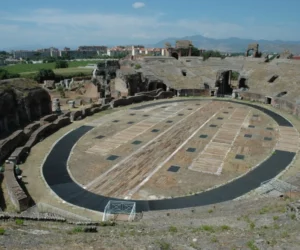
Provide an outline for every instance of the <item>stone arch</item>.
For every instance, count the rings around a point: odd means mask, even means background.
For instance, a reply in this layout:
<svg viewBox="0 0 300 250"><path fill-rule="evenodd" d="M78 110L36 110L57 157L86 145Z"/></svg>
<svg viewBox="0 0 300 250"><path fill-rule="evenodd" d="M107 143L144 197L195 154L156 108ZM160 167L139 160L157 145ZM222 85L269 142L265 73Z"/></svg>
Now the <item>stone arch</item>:
<svg viewBox="0 0 300 250"><path fill-rule="evenodd" d="M162 83L157 83L157 89L161 89L160 88L164 90L165 92L167 89L167 88L166 84Z"/></svg>
<svg viewBox="0 0 300 250"><path fill-rule="evenodd" d="M239 90L241 88L247 88L248 89L249 88L247 84L247 78L243 77L240 77L239 81L238 82L238 86Z"/></svg>
<svg viewBox="0 0 300 250"><path fill-rule="evenodd" d="M172 52L171 55L173 57L178 60L179 56L180 55L176 52Z"/></svg>

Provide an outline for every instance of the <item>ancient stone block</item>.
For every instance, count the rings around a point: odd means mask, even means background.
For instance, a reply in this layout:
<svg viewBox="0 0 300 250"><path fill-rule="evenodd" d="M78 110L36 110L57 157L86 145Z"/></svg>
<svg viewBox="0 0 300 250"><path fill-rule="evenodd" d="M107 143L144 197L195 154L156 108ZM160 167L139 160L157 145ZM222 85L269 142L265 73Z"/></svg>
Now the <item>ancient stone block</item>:
<svg viewBox="0 0 300 250"><path fill-rule="evenodd" d="M8 191L8 194L11 200L15 207L18 211L22 211L26 210L29 206L30 197L26 194L19 183L15 177L14 168L14 164L12 163L6 163L5 165L5 169L4 176L6 187Z"/></svg>
<svg viewBox="0 0 300 250"><path fill-rule="evenodd" d="M32 136L30 135L41 126L40 122L35 122L33 123L32 123L25 127L23 131L24 131L24 132L28 137Z"/></svg>
<svg viewBox="0 0 300 250"><path fill-rule="evenodd" d="M28 137L26 136L22 130L15 131L12 135L1 141L0 142L0 162L2 162L19 146L23 145L26 141Z"/></svg>
<svg viewBox="0 0 300 250"><path fill-rule="evenodd" d="M55 114L51 114L46 116L45 116L40 119L40 120L41 125L43 125L47 123L50 123L57 119L58 116Z"/></svg>

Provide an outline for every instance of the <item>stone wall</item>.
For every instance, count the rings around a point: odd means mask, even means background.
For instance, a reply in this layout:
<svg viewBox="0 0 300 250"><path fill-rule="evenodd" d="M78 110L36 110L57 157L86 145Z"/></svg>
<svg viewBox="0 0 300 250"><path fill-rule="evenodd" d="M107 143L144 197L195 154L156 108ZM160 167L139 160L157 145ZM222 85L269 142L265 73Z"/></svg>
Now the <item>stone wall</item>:
<svg viewBox="0 0 300 250"><path fill-rule="evenodd" d="M148 95L148 92L144 92L144 93L140 95L130 96L126 98L118 99L111 102L110 104L112 108L122 106L129 105L135 103L139 103L144 101L148 101L157 99L172 98L174 95L174 93L170 91L163 91L159 92L156 96L153 96L153 91L149 92L152 94Z"/></svg>
<svg viewBox="0 0 300 250"><path fill-rule="evenodd" d="M300 105L296 103L282 98L265 96L265 95L259 93L245 92L240 92L239 94L242 98L244 100L258 102L262 103L266 103L266 99L269 98L271 99L271 103L270 104L274 107L278 109L288 113L294 115L298 118L300 118Z"/></svg>
<svg viewBox="0 0 300 250"><path fill-rule="evenodd" d="M24 144L28 138L22 130L15 131L12 135L1 141L0 142L0 164L4 162L15 149L16 148Z"/></svg>
<svg viewBox="0 0 300 250"><path fill-rule="evenodd" d="M210 90L208 89L180 89L182 90L178 90L179 97L180 96L210 96Z"/></svg>
<svg viewBox="0 0 300 250"><path fill-rule="evenodd" d="M263 103L265 103L266 99L266 95L258 93L254 93L250 92L246 91L248 92L239 92L240 98L241 96L243 100L252 101Z"/></svg>
<svg viewBox="0 0 300 250"><path fill-rule="evenodd" d="M20 185L15 176L14 169L14 164L12 163L6 163L5 166L5 170L4 174L5 184L8 191L8 194L11 200L15 207L18 211L22 211L26 210L29 206L30 197L26 194Z"/></svg>
<svg viewBox="0 0 300 250"><path fill-rule="evenodd" d="M38 120L39 118L52 113L51 106L51 99L49 93L44 89L40 87L37 83L27 79L17 78L19 79L14 79L4 80L0 81L0 107L6 107L0 109L0 134L10 133L27 124L32 121Z"/></svg>

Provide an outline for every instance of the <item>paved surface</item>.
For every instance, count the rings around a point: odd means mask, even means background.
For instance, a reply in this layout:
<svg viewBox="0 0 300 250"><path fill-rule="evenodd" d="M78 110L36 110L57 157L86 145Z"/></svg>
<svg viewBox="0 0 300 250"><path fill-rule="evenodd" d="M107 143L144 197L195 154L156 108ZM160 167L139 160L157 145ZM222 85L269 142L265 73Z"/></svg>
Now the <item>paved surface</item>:
<svg viewBox="0 0 300 250"><path fill-rule="evenodd" d="M168 209L174 209L212 204L233 199L238 197L260 186L261 182L268 180L274 177L289 165L297 153L283 150L276 150L272 156L255 169L244 176L232 182L215 189L195 195L171 199L146 201L142 200L137 200L137 211L159 210ZM43 167L43 174L47 183L51 188L59 197L68 202L75 205L94 210L103 212L106 205L109 200L120 200L93 193L84 189L72 180L68 173L66 164L73 145L85 134L93 128L92 126L83 126L68 134L57 143L47 158ZM281 116L267 109L251 104L244 104L256 108L272 117L281 127L292 127L291 123ZM146 105L137 108L140 109L164 103L173 103L171 102L158 102ZM187 99L179 101L187 102L194 99Z"/></svg>

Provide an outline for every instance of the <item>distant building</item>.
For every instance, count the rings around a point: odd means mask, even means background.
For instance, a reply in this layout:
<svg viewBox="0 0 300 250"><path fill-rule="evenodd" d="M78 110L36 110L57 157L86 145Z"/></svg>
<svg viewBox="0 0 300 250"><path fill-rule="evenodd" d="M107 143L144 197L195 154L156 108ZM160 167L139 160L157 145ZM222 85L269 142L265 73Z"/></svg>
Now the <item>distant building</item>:
<svg viewBox="0 0 300 250"><path fill-rule="evenodd" d="M106 53L107 49L107 46L79 46L78 49L80 51L97 51L99 53Z"/></svg>
<svg viewBox="0 0 300 250"><path fill-rule="evenodd" d="M101 54L98 53L98 51L75 50L61 50L59 54L60 57L66 57L72 59L82 59L89 58L101 55Z"/></svg>
<svg viewBox="0 0 300 250"><path fill-rule="evenodd" d="M107 49L107 55L111 57L115 57L122 56L126 54L131 54L131 48L126 47L122 46L119 46L115 47Z"/></svg>
<svg viewBox="0 0 300 250"><path fill-rule="evenodd" d="M35 50L21 50L13 51L13 58L17 59L21 59L24 60L29 59L31 60L36 58L40 58L57 57L59 54L59 50L56 48L50 47L52 48L47 48Z"/></svg>

